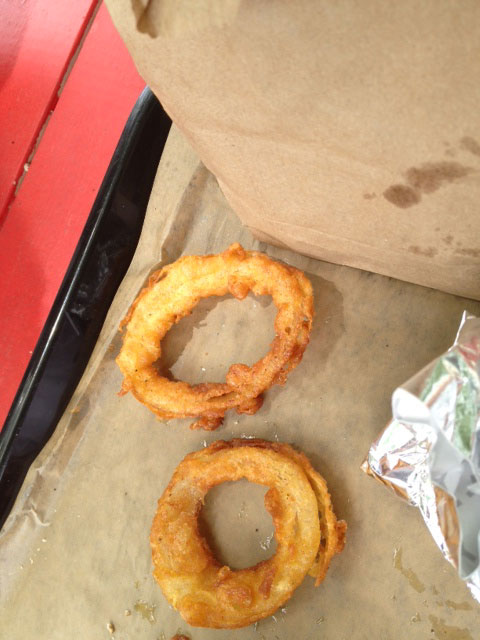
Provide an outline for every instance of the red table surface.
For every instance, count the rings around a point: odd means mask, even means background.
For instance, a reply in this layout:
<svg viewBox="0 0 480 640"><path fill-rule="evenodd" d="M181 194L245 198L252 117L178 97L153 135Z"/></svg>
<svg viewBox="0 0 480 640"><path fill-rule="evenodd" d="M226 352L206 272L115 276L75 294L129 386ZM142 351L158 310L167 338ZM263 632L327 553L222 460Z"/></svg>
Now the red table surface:
<svg viewBox="0 0 480 640"><path fill-rule="evenodd" d="M27 0L23 2L12 0L0 0L1 17L0 24L0 147L3 151L0 169L0 222L4 219L8 204L12 197L15 187L46 117L57 101L60 82L77 47L95 8L96 2L92 0L78 0L74 3L66 3L62 0Z"/></svg>
<svg viewBox="0 0 480 640"><path fill-rule="evenodd" d="M5 202L18 160L30 152L39 129L43 126L45 113L53 111L17 194L3 219L0 236L0 425L3 424L75 248L127 118L144 85L104 6L96 14L58 100L54 96L95 6L90 2L77 0L73 3L65 3L60 0L24 0L28 9L21 47L0 95L0 125L3 146L10 136L16 144L8 143L0 185L0 202ZM58 20L64 21L63 38L50 32L59 28ZM63 5L56 22L50 14ZM26 44L29 33L34 33L34 43ZM15 117L7 110L17 104ZM44 28L49 32L42 37L36 32ZM0 0L3 15L8 3ZM41 75L39 70L49 67L49 72ZM6 99L3 92L8 83L9 90ZM22 127L22 108L26 116Z"/></svg>

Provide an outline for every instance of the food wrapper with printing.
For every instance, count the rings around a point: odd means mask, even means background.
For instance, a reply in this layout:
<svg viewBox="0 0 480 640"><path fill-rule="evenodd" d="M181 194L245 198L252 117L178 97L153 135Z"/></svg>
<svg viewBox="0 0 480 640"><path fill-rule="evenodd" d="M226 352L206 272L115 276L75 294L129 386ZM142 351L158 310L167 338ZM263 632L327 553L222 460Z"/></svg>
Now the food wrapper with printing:
<svg viewBox="0 0 480 640"><path fill-rule="evenodd" d="M476 599L480 602L480 319L465 312L454 343L451 348L394 391L392 398L392 420L371 447L362 469L388 486L399 496L419 508L427 526L446 559L454 565Z"/></svg>

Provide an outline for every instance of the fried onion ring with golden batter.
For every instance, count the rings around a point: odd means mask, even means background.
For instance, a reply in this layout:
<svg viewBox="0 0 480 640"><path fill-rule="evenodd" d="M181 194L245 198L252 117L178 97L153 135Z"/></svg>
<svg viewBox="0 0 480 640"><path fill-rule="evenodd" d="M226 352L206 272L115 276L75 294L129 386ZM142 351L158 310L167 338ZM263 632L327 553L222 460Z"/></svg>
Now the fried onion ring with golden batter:
<svg viewBox="0 0 480 640"><path fill-rule="evenodd" d="M263 392L275 384L284 384L289 372L297 366L309 341L313 312L313 297L311 284L302 272L292 267L278 263L262 253L244 250L239 244L234 244L218 255L186 256L154 273L131 307L121 326L126 325L123 345L116 361L124 376L121 394L130 392L161 419L198 417L192 428L214 429L221 425L226 410L235 409L239 413L254 414L261 406ZM206 383L192 386L182 381L173 381L159 375L153 364L161 358L161 341L172 325L188 314L202 298L230 294L240 300L244 299L250 290L256 295L271 295L278 310L274 325L275 337L268 353L251 367L241 364L233 364L227 373L225 383Z"/></svg>
<svg viewBox="0 0 480 640"><path fill-rule="evenodd" d="M235 439L229 442L217 441L206 448L187 455L177 468L161 498L153 521L150 538L155 577L167 599L191 626L215 628L235 628L245 626L270 615L287 601L308 572L315 577L317 585L323 580L332 556L343 549L346 526L345 521L337 521L325 481L313 468L305 455L284 444L255 439ZM217 561L204 538L199 534L198 517L207 492L214 486L227 481L243 479L270 487L265 496L265 506L273 518L277 551L271 558L248 569L233 570Z"/></svg>

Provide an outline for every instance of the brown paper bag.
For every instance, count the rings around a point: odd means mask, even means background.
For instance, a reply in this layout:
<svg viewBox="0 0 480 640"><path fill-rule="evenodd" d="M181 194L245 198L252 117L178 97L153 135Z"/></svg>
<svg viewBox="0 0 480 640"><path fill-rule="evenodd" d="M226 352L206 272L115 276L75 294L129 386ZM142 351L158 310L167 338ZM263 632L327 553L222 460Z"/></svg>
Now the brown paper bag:
<svg viewBox="0 0 480 640"><path fill-rule="evenodd" d="M480 4L475 0L405 0L399 3L370 0L227 1L201 0L106 0L113 19L131 53L140 72L217 179L227 199L244 224L259 238L323 260L353 266L480 300L480 290Z"/></svg>

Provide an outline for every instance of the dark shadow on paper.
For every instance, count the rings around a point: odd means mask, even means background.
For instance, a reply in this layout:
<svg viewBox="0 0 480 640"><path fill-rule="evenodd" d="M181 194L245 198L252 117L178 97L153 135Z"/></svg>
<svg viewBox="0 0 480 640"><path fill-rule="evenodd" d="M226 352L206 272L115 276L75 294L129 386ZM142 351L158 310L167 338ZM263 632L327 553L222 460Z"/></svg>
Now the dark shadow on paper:
<svg viewBox="0 0 480 640"><path fill-rule="evenodd" d="M204 165L200 163L199 164L184 192L173 223L168 235L163 242L161 260L163 265L171 263L177 260L182 255L188 240L189 235L195 232L196 227L195 222L199 217L204 209L204 204L203 199L205 198L207 182L211 175ZM157 267L151 271L158 269Z"/></svg>
<svg viewBox="0 0 480 640"><path fill-rule="evenodd" d="M345 331L343 309L343 297L333 283L313 274L306 273L313 287L315 315L310 339L310 343L305 352L302 365L308 367L311 363L318 367L325 363L336 344Z"/></svg>

